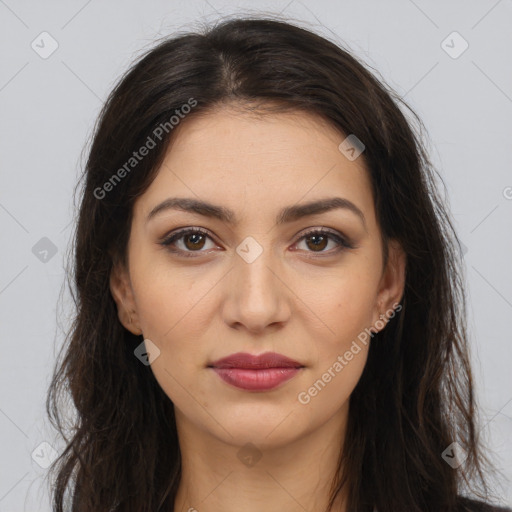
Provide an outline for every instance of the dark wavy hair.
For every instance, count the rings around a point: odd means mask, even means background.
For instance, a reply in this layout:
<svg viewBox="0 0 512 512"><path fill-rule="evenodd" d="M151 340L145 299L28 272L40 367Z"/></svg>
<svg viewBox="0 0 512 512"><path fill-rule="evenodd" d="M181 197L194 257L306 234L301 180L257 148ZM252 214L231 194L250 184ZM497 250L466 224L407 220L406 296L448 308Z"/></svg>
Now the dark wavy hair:
<svg viewBox="0 0 512 512"><path fill-rule="evenodd" d="M470 497L489 499L485 468L491 466L479 442L465 315L464 277L459 243L438 186L423 138L424 126L412 109L388 86L342 46L294 24L270 17L226 19L193 33L181 33L158 42L125 73L107 99L95 127L81 186L79 211L68 278L76 311L53 373L46 405L51 422L64 438L67 447L51 467L53 510L61 512L70 504L72 512L131 511L172 511L180 478L181 462L173 405L156 380L149 366L142 365L133 352L142 339L122 327L108 283L114 262L125 262L133 205L154 179L174 133L165 129L157 145L131 170L113 183L112 177L149 138L193 97L197 103L188 116L203 115L227 104L264 112L310 112L326 120L343 134L354 134L366 145L362 157L371 181L376 214L386 248L389 240L398 240L407 255L406 280L400 314L371 342L366 367L350 398L348 426L336 476L332 482L329 511L342 487L348 491L348 511L410 512L469 511ZM455 470L442 459L442 452L455 440L467 453L467 460ZM70 397L76 413L69 428L63 425L65 397Z"/></svg>

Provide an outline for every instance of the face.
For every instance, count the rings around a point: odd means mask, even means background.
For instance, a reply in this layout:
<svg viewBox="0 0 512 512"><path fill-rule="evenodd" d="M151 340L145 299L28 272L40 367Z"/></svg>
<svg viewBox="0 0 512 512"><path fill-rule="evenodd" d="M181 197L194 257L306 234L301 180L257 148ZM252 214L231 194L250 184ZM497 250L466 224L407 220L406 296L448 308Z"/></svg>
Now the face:
<svg viewBox="0 0 512 512"><path fill-rule="evenodd" d="M342 424L348 415L348 400L363 371L370 343L369 333L386 327L379 315L388 316L403 294L405 258L399 247L391 243L389 265L384 269L382 243L373 204L370 181L361 156L351 161L337 148L346 137L315 116L304 113L269 114L259 117L227 108L182 121L155 180L135 204L128 249L128 268L115 267L111 277L111 290L118 305L120 321L132 332L140 334L160 351L150 366L159 384L175 405L177 424L189 426L225 442L240 445L251 442L260 447L282 445L300 439L336 418ZM238 352L254 356L272 352L270 368L255 368L262 360L238 357L224 365L216 362ZM177 206L170 199L190 200Z"/></svg>

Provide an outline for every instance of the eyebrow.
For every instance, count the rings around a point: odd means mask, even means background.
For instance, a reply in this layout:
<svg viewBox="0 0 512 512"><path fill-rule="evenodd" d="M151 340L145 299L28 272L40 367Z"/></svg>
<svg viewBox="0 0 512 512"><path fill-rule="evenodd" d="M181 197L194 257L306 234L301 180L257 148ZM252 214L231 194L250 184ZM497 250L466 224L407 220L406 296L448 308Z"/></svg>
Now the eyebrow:
<svg viewBox="0 0 512 512"><path fill-rule="evenodd" d="M279 225L295 221L301 218L330 211L337 209L344 209L353 212L361 221L366 231L367 230L366 221L364 214L357 206L348 199L337 197L334 197L285 207L278 214L275 221L276 225ZM169 210L179 210L204 216L217 219L231 225L237 224L236 214L230 209L201 200L190 198L168 198L154 207L147 216L146 223L156 216L160 213Z"/></svg>

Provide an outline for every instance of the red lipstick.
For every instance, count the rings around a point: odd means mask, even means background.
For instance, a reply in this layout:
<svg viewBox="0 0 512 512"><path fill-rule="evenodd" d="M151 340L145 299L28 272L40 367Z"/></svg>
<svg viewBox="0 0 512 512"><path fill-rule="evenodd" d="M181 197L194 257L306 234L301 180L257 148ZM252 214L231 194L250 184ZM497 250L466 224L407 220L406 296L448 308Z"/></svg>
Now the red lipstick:
<svg viewBox="0 0 512 512"><path fill-rule="evenodd" d="M272 389L296 375L303 366L298 362L279 354L271 352L267 352L259 355L253 355L246 353L236 353L224 358L217 360L209 365L221 379L237 388L252 391L264 391Z"/></svg>

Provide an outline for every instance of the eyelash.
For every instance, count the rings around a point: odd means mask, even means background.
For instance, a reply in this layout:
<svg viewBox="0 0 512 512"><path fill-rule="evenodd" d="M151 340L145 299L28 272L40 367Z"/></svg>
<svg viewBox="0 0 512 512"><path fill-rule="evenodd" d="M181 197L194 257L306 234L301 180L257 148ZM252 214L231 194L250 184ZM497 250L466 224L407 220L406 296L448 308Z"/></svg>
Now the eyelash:
<svg viewBox="0 0 512 512"><path fill-rule="evenodd" d="M172 249L170 245L187 235L194 234L198 234L206 236L211 239L212 238L209 232L202 228L186 228L174 233L172 233L160 241L160 244L173 253L177 253L186 257L196 257L202 253L207 252L203 250L193 251L184 251L180 249ZM339 244L338 248L328 251L306 251L314 254L318 254L320 258L322 254L330 255L339 253L341 251L355 248L355 246L345 238L330 230L323 228L319 229L313 229L303 234L294 244L295 245L304 239L314 235L319 236L326 236L333 240Z"/></svg>

